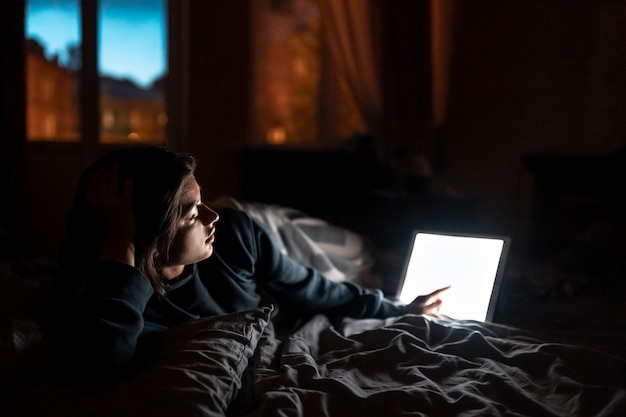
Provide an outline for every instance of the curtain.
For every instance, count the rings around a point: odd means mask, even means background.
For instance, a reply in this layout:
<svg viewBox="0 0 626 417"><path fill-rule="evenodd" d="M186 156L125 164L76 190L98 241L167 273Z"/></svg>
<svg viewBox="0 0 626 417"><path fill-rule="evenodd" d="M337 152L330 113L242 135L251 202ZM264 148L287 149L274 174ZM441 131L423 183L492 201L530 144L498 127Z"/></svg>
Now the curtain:
<svg viewBox="0 0 626 417"><path fill-rule="evenodd" d="M376 26L371 18L377 2L368 0L318 0L323 28L322 29L324 40L328 45L336 68L343 73L372 135L376 137L380 136L382 109L382 101L379 68L375 63L378 55L374 43L376 37L372 32Z"/></svg>
<svg viewBox="0 0 626 417"><path fill-rule="evenodd" d="M328 42L332 57L338 70L343 72L374 138L384 153L429 153L433 128L430 45L430 1L409 0L318 0L324 36L324 41Z"/></svg>

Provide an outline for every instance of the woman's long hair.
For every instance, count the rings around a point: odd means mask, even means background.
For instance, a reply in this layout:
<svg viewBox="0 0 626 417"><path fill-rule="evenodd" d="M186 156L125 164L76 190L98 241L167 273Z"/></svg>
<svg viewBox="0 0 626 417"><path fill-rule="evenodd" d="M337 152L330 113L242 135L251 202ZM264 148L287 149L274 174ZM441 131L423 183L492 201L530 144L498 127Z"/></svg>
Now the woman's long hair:
<svg viewBox="0 0 626 417"><path fill-rule="evenodd" d="M74 201L59 255L59 280L64 280L64 284L75 290L81 286L100 250L101 238L98 234L99 227L95 224L86 201L87 180L91 174L107 164L114 164L118 166L120 189L131 179L133 192L132 199L135 222L135 266L149 278L156 292L163 295L165 290L161 274L161 259L168 259L170 246L176 233L179 221L182 215L181 197L184 180L195 173L196 161L191 155L175 152L160 146L134 146L109 152L92 164L83 174L78 184Z"/></svg>

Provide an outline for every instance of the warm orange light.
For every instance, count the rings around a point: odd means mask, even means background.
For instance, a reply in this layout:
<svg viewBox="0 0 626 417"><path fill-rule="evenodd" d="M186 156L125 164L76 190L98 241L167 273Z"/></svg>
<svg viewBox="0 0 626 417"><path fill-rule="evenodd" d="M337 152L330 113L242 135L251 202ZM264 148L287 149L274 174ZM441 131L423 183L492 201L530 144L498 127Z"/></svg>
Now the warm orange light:
<svg viewBox="0 0 626 417"><path fill-rule="evenodd" d="M284 128L279 126L280 127L269 128L266 135L266 139L269 144L276 145L280 145L286 143L286 132Z"/></svg>

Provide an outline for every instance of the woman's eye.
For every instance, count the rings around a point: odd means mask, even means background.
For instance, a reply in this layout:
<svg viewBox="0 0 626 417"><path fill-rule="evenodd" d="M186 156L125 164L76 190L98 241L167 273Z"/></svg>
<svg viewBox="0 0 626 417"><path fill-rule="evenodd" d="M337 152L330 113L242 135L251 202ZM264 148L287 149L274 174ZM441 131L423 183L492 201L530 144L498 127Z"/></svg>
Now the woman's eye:
<svg viewBox="0 0 626 417"><path fill-rule="evenodd" d="M186 219L187 222L192 223L198 218L199 213L194 209L188 216Z"/></svg>

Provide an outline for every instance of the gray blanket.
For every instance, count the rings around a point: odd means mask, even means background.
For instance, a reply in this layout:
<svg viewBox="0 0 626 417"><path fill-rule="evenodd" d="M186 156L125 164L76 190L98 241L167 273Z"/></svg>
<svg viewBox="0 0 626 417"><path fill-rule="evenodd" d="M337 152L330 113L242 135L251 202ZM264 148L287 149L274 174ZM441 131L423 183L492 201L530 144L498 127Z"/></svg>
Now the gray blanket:
<svg viewBox="0 0 626 417"><path fill-rule="evenodd" d="M594 350L558 342L540 340L527 333L509 327L484 323L407 315L396 319L380 320L344 320L334 326L323 316L316 316L298 331L282 342L268 330L258 346L253 390L245 401L233 407L239 416L449 416L626 416L626 360Z"/></svg>

